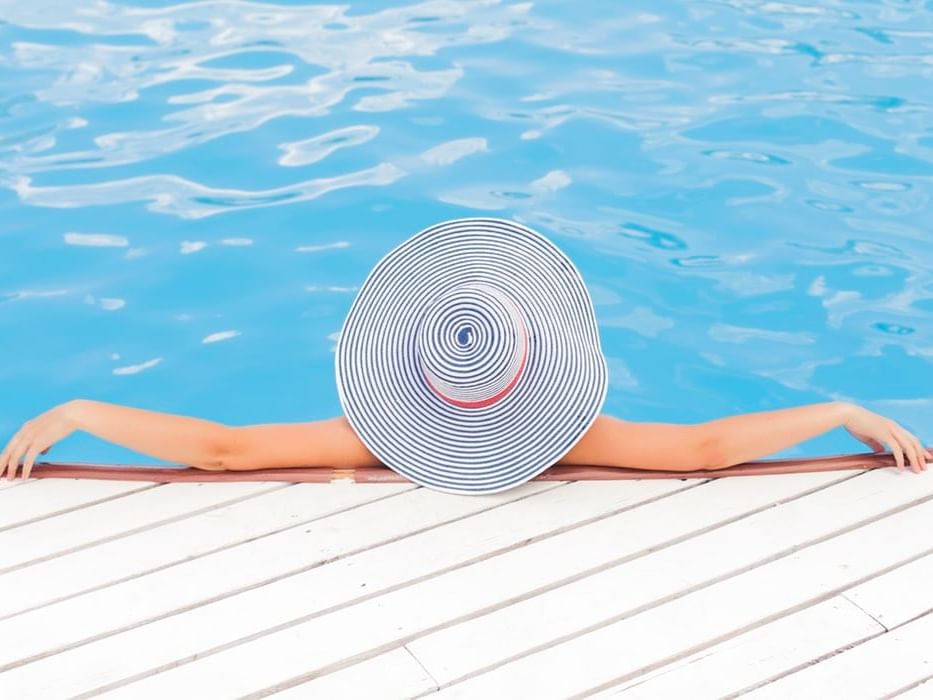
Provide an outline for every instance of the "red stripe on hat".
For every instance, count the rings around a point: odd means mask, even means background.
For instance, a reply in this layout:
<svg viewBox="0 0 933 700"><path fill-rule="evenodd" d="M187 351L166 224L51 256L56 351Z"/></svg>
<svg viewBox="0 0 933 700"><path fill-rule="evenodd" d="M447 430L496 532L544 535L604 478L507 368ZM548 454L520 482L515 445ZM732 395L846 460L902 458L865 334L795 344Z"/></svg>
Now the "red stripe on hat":
<svg viewBox="0 0 933 700"><path fill-rule="evenodd" d="M482 408L493 404L502 399L512 391L521 377L527 363L528 353L528 335L527 328L522 321L524 344L524 349L521 363L515 375L508 385L495 395L478 401L465 401L459 400L449 397L432 384L426 373L422 372L427 384L435 394L447 402L458 407L467 408Z"/></svg>

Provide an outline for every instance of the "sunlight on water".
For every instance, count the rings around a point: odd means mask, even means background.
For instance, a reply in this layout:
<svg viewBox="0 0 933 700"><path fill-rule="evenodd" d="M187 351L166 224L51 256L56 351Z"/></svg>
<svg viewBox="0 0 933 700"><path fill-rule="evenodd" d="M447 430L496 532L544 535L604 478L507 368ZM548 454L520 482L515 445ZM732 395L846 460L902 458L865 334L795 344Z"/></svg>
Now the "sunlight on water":
<svg viewBox="0 0 933 700"><path fill-rule="evenodd" d="M933 173L933 2L593 2L462 0L332 5L211 0L187 3L32 0L0 0L0 324L5 332L0 381L8 399L0 411L0 439L56 403L80 396L211 418L234 424L312 420L338 414L332 355L341 323L370 267L401 240L441 219L484 214L517 219L548 235L575 260L592 292L611 378L605 411L633 420L695 422L733 413L838 399L854 401L892 417L933 444L933 254L930 198ZM54 449L59 460L155 462L82 435ZM862 450L850 437L833 432L781 455L802 456Z"/></svg>

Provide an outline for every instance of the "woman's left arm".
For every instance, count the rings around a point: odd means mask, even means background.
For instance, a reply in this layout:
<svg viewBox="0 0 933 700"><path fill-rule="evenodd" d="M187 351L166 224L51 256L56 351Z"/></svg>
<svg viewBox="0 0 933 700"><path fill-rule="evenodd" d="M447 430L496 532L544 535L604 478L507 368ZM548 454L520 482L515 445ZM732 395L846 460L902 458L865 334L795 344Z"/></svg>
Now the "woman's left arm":
<svg viewBox="0 0 933 700"><path fill-rule="evenodd" d="M77 430L82 430L110 442L162 459L203 469L214 470L223 469L221 457L230 444L231 428L218 422L91 400L77 399L59 405L25 423L9 442L0 455L0 477L15 478L19 462L23 462L23 477L28 478L37 457L46 451L55 443Z"/></svg>

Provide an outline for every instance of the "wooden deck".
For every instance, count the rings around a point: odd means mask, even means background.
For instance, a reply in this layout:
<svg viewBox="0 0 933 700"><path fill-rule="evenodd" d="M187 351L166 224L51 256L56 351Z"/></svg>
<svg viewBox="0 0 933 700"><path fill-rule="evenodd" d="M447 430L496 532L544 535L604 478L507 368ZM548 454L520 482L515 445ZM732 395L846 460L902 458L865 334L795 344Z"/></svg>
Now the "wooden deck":
<svg viewBox="0 0 933 700"><path fill-rule="evenodd" d="M453 496L406 484L156 483L47 479L0 481L0 698L286 698L691 698L932 698L933 679L933 470L918 474L888 469L705 479L537 482L489 496Z"/></svg>

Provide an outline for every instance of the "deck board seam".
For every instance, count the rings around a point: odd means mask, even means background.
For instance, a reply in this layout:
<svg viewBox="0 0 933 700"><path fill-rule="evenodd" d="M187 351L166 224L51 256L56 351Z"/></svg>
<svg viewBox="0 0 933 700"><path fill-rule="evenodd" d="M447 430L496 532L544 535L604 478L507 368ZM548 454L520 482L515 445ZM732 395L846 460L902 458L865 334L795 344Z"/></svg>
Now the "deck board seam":
<svg viewBox="0 0 933 700"><path fill-rule="evenodd" d="M410 649L407 644L402 644L402 647L422 670L430 680L433 685L433 690L429 692L437 692L440 688L440 684L430 671L421 661L414 652Z"/></svg>
<svg viewBox="0 0 933 700"><path fill-rule="evenodd" d="M466 681L517 660L552 647L680 598L790 555L796 552L849 532L913 506L933 500L932 494L891 509L877 517L864 519L859 522L802 544L789 547L758 561L727 573L693 585L683 590L652 601L583 628L553 639L487 665L444 684L444 688ZM755 628L837 596L846 590L924 556L933 555L933 547L918 554L836 589L831 590L741 628L696 646L686 653L678 654L602 683L598 686L587 689L581 697L604 690L656 669ZM417 635L430 634L435 629ZM886 628L878 623L883 633ZM414 640L414 636L404 643Z"/></svg>
<svg viewBox="0 0 933 700"><path fill-rule="evenodd" d="M132 536L165 525L181 521L191 517L204 514L221 508L264 495L268 493L293 486L287 483L283 486L277 485L271 488L242 495L206 506L172 516L98 539L72 546L56 552L0 569L0 576L63 556L96 546ZM153 489L144 489L139 492L148 491ZM167 485L159 484L156 488Z"/></svg>
<svg viewBox="0 0 933 700"><path fill-rule="evenodd" d="M258 536L234 542L200 553L195 556L175 560L141 572L137 572L131 575L116 579L56 598L44 602L8 615L0 615L0 622L7 619L21 615L77 597L134 580L163 570L209 556L230 548L245 544L297 527L305 526L321 519L341 514L350 510L386 499L395 497L415 489L409 489L405 491L391 493L372 500L358 503L330 512L316 516L306 521L291 523L286 527L265 533ZM213 602L219 598L205 599L194 605L183 608L186 610ZM282 491L283 487L253 494L247 498L262 496L271 492ZM236 591L236 593L270 583L278 579L273 579L253 586ZM220 507L236 504L232 502L225 502ZM145 624L155 620L151 619L137 624ZM95 542L92 547L106 542ZM55 556L72 553L70 552L62 552ZM7 572L0 572L0 582L2 582L2 575ZM193 517L202 513L193 513ZM125 627L118 631L125 631ZM1 671L7 667L1 667ZM144 528L138 531L143 532ZM67 650L63 648L59 651ZM286 484L290 486L295 484ZM240 500L248 500L244 498Z"/></svg>
<svg viewBox="0 0 933 700"><path fill-rule="evenodd" d="M843 478L819 485L755 508L739 516L733 516L721 522L712 524L660 544L655 544L598 566L524 593L520 596L497 603L455 618L446 620L442 623L381 645L357 653L350 657L333 662L306 674L290 679L284 679L274 685L251 694L248 696L259 698L293 685L297 685L320 675L325 675L366 660L421 637L453 625L462 623L548 591L555 589L577 580L600 572L613 566L647 555L664 548L692 538L779 505L831 487L841 482L859 476L846 474ZM274 626L199 652L191 658L172 661L172 667L179 666L259 638L306 622L311 620L392 592L415 585L423 581L494 557L525 545L529 541L536 541L545 539L586 524L669 497L718 480L718 478L709 478L673 491L658 495L634 504L629 504L602 515L561 528L542 537L528 538L520 543L503 548L499 551L483 553L479 556L433 572L367 594L314 612L278 624ZM641 612L669 601L665 600L659 602L655 601L623 614L619 619ZM134 676L132 682L154 675L165 669L150 669ZM175 615L185 610L178 610L156 618L137 623L137 626ZM717 582L723 578L728 578L731 574L722 577L718 577L702 585L693 587L698 589ZM690 589L668 597L671 600L691 592ZM113 686L106 686L95 689L95 693L111 690ZM460 682L469 676L445 683L444 687ZM540 647L544 648L565 640L560 638ZM515 656L516 659L540 649L536 648ZM568 636L573 637L592 630L579 630ZM615 621L611 620L591 627L595 629ZM185 611L207 603L202 602L198 605L186 606ZM217 600L234 595L238 592L216 597ZM504 507L513 502L495 505L495 508ZM464 517L470 517L487 511L483 510ZM131 681L124 679L118 682L122 685ZM289 576L302 572L298 571L287 574ZM439 523L428 529L443 525ZM509 657L503 663L514 659ZM101 638L111 634L103 634ZM479 673L490 669L482 669ZM564 484L573 482L559 482ZM260 585L272 582L268 581Z"/></svg>
<svg viewBox="0 0 933 700"><path fill-rule="evenodd" d="M60 510L45 513L41 515L31 516L27 519L6 525L0 526L0 532L3 532L36 523L46 519L78 511L84 508L95 506L104 503L150 490L165 485L157 483L145 485L138 488L120 493L102 497L82 503L71 506L65 507Z"/></svg>

